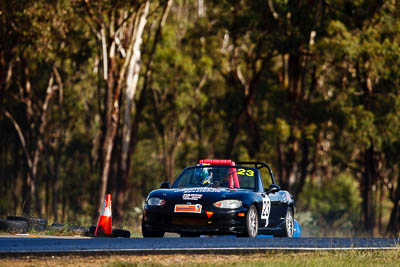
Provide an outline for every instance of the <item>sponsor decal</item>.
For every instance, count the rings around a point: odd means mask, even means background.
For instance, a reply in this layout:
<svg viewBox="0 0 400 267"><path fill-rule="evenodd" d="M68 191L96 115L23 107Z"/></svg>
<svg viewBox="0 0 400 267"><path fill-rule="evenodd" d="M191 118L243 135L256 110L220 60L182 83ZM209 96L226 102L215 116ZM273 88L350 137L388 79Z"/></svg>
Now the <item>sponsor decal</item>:
<svg viewBox="0 0 400 267"><path fill-rule="evenodd" d="M220 189L208 187L195 187L193 188L183 188L174 190L175 193L179 192L188 193L199 193L216 192L222 192L229 191L229 189Z"/></svg>
<svg viewBox="0 0 400 267"><path fill-rule="evenodd" d="M176 204L174 210L175 213L183 212L186 213L201 213L202 207L200 204L193 205L181 204Z"/></svg>
<svg viewBox="0 0 400 267"><path fill-rule="evenodd" d="M203 195L201 194L189 194L185 193L184 195L183 193L182 199L185 200L197 200L201 199Z"/></svg>

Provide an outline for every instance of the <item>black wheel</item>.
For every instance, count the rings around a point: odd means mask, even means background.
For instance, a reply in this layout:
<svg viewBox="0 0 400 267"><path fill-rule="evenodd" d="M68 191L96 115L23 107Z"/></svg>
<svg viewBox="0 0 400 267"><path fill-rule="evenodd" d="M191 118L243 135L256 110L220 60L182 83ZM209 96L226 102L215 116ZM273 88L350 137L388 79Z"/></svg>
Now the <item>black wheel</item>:
<svg viewBox="0 0 400 267"><path fill-rule="evenodd" d="M61 232L66 230L67 229L65 225L63 224L54 223L52 224L48 227L48 230L55 232Z"/></svg>
<svg viewBox="0 0 400 267"><path fill-rule="evenodd" d="M129 232L131 231L120 229L112 229L112 235L113 237L117 237L130 238L131 233Z"/></svg>
<svg viewBox="0 0 400 267"><path fill-rule="evenodd" d="M144 238L151 237L163 237L165 233L166 232L158 231L151 231L145 226L144 219L142 219L142 234Z"/></svg>
<svg viewBox="0 0 400 267"><path fill-rule="evenodd" d="M88 228L77 226L70 226L69 225L68 230L71 232L76 235L84 236L88 236L90 231Z"/></svg>
<svg viewBox="0 0 400 267"><path fill-rule="evenodd" d="M27 220L29 229L32 230L40 232L46 230L48 226L48 221L47 219L39 218L28 217Z"/></svg>
<svg viewBox="0 0 400 267"><path fill-rule="evenodd" d="M95 232L97 226L95 225L93 225L89 227L89 231L88 235L90 236L94 236Z"/></svg>
<svg viewBox="0 0 400 267"><path fill-rule="evenodd" d="M250 237L256 237L258 233L258 212L255 206L253 205L251 205L247 213L246 218L246 228L243 236Z"/></svg>
<svg viewBox="0 0 400 267"><path fill-rule="evenodd" d="M26 233L28 230L28 224L26 221L16 220L6 220L0 219L0 230L12 233Z"/></svg>
<svg viewBox="0 0 400 267"><path fill-rule="evenodd" d="M48 226L48 222L47 219L31 217L15 216L9 216L8 215L7 220L26 221L28 225L28 230L30 231L32 230L40 232L46 230Z"/></svg>
<svg viewBox="0 0 400 267"><path fill-rule="evenodd" d="M282 233L276 236L283 237L293 237L294 231L294 222L293 211L291 207L288 207L286 213L284 220L284 223L282 229Z"/></svg>
<svg viewBox="0 0 400 267"><path fill-rule="evenodd" d="M96 236L95 235L96 230L97 226L95 225L93 225L88 228L87 236L94 237L106 237L110 237L110 235L106 235L105 233L100 230L100 226L99 228ZM112 236L114 237L113 233L112 231ZM111 230L114 231L114 230L115 229Z"/></svg>

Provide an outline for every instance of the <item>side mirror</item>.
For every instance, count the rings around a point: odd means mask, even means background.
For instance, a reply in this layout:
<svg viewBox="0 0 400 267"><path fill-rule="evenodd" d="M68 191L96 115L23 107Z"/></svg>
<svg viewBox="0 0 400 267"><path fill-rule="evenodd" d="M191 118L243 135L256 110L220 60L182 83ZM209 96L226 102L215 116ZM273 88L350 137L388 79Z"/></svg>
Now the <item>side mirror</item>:
<svg viewBox="0 0 400 267"><path fill-rule="evenodd" d="M161 182L160 188L163 188L167 189L171 188L170 184L167 182L163 182L162 184Z"/></svg>
<svg viewBox="0 0 400 267"><path fill-rule="evenodd" d="M279 185L273 184L272 183L266 191L267 194L279 192L281 190Z"/></svg>

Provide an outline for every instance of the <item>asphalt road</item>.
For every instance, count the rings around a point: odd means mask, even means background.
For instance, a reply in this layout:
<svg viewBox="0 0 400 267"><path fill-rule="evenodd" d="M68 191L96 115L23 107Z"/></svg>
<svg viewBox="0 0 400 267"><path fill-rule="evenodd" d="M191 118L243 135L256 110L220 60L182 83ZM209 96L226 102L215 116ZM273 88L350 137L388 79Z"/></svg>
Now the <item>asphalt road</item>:
<svg viewBox="0 0 400 267"><path fill-rule="evenodd" d="M243 238L227 237L197 238L64 238L6 237L0 237L0 257L16 256L21 255L60 255L83 254L156 254L181 253L248 253L270 251L290 251L313 250L337 250L360 249L400 249L400 239L380 238Z"/></svg>

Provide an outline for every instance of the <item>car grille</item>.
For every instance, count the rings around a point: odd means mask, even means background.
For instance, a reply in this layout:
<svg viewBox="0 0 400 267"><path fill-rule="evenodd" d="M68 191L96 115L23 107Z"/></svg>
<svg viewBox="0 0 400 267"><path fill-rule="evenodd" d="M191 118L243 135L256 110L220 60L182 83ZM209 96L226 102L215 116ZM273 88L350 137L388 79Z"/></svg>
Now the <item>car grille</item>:
<svg viewBox="0 0 400 267"><path fill-rule="evenodd" d="M202 218L184 217L172 217L171 219L171 223L172 225L191 226L206 226L211 224L212 222L213 221L206 218Z"/></svg>

